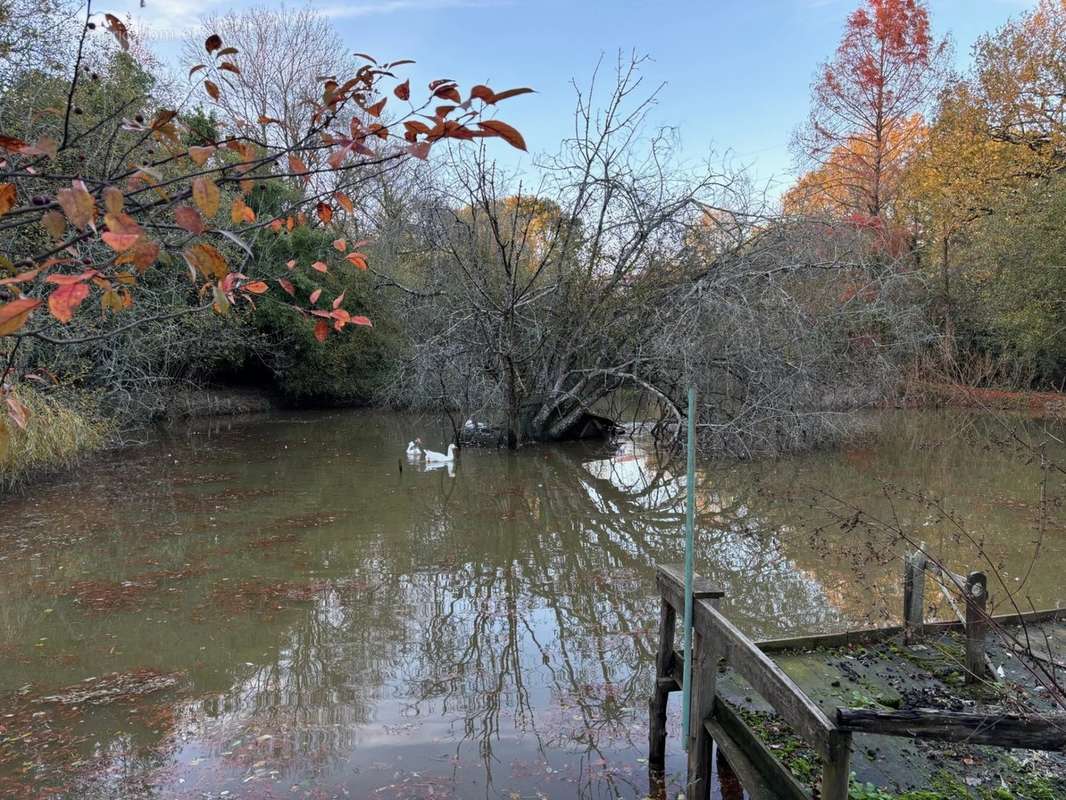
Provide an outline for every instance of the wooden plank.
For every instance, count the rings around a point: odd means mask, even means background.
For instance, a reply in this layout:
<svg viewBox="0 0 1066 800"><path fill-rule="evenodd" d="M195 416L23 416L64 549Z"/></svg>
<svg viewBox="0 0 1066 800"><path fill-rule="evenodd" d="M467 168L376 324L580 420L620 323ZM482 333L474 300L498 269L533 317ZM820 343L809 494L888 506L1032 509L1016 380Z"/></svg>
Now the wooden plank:
<svg viewBox="0 0 1066 800"><path fill-rule="evenodd" d="M693 596L695 600L706 599L719 599L725 596L725 592L721 588L716 586L710 579L697 575L693 575ZM683 564L672 563L670 564L661 565L661 568L670 571L671 573L683 576ZM682 587L684 582L682 577Z"/></svg>
<svg viewBox="0 0 1066 800"><path fill-rule="evenodd" d="M693 606L693 624L705 638L713 638L731 667L749 682L752 686L798 734L805 739L825 758L831 757L831 734L837 727L776 664L707 601L698 601ZM679 571L660 566L658 576L659 590L668 603L677 604L683 600L683 583Z"/></svg>
<svg viewBox="0 0 1066 800"><path fill-rule="evenodd" d="M924 621L925 555L919 551L905 556L904 583L904 607L903 611L904 627L904 641L910 643L916 636L921 634Z"/></svg>
<svg viewBox="0 0 1066 800"><path fill-rule="evenodd" d="M885 710L849 708L838 708L837 713L838 724L847 730L885 735L1054 751L1066 751L1066 713L1036 715L1023 717L1013 715L954 712L935 709Z"/></svg>
<svg viewBox="0 0 1066 800"><path fill-rule="evenodd" d="M823 767L821 783L821 800L848 800L849 794L851 746L851 733L837 729L830 734L829 753L827 757L823 757Z"/></svg>
<svg viewBox="0 0 1066 800"><path fill-rule="evenodd" d="M965 651L966 655L967 683L982 681L988 673L986 666L986 651L985 644L988 622L986 607L988 598L987 579L983 572L973 572L968 576L965 588L966 616L966 634Z"/></svg>
<svg viewBox="0 0 1066 800"><path fill-rule="evenodd" d="M649 772L652 777L661 776L665 769L666 733L667 706L670 688L663 685L664 679L668 677L673 667L674 655L673 643L676 625L676 609L663 598L661 602L658 651L656 657L656 669L657 679L652 696L649 701Z"/></svg>
<svg viewBox="0 0 1066 800"><path fill-rule="evenodd" d="M705 728L724 752L728 761L740 779L745 789L753 800L768 798L775 800L810 800L811 794L776 757L769 748L728 704L717 697L713 717L705 723Z"/></svg>
<svg viewBox="0 0 1066 800"><path fill-rule="evenodd" d="M693 690L690 707L690 741L688 755L688 790L685 798L709 798L711 781L713 748L712 741L703 724L714 712L719 659L714 641L706 638L694 630Z"/></svg>
<svg viewBox="0 0 1066 800"><path fill-rule="evenodd" d="M820 634L759 641L754 644L766 653L776 652L799 651L836 648L854 644L868 644L886 640L903 633L903 625L895 625L853 630L830 634ZM989 618L996 624L1005 625L1033 624L1066 618L1066 608L1054 608L1018 613L993 615ZM964 623L956 620L924 622L924 633L934 633L964 629Z"/></svg>

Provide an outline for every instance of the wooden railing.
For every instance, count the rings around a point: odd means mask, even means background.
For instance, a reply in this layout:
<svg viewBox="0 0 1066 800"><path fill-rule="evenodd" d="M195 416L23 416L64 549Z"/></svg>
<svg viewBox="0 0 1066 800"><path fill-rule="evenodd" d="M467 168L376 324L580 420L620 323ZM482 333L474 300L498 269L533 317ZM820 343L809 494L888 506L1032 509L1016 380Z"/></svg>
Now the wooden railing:
<svg viewBox="0 0 1066 800"><path fill-rule="evenodd" d="M752 798L784 798L810 800L810 791L799 783L718 694L715 687L721 662L739 674L822 759L819 800L844 800L848 797L852 732L1048 750L1066 750L1066 714L1052 713L1023 717L1001 714L957 713L934 709L895 710L839 708L830 719L766 653L770 651L842 646L850 643L882 641L901 634L908 640L927 630L950 630L961 625L965 628L967 670L974 681L986 675L985 634L990 623L1005 624L1059 618L1066 610L1058 609L995 618L987 616L987 581L979 571L966 576L951 573L915 554L906 558L904 625L757 644L738 630L717 608L723 593L696 575L693 587L693 658L688 751L688 783L685 796L690 800L709 797L713 739ZM682 656L673 649L679 609L684 610L684 587L681 567L666 564L658 568L657 581L661 602L655 688L649 706L649 770L653 792L663 797L668 693L682 689ZM956 608L960 623L924 623L924 576L929 571L949 581L964 598L965 612Z"/></svg>
<svg viewBox="0 0 1066 800"><path fill-rule="evenodd" d="M716 701L716 680L719 664L722 660L747 681L773 708L822 758L821 800L847 800L852 735L829 718L756 644L737 629L715 606L722 593L709 587L701 579L694 587L693 620L693 654L690 738L688 749L688 798L708 797L710 787L712 740L711 732L721 701ZM673 642L678 610L684 608L684 586L680 567L660 566L657 579L662 604L661 608L656 688L650 703L649 771L661 775L665 768L666 704L669 692L681 688Z"/></svg>

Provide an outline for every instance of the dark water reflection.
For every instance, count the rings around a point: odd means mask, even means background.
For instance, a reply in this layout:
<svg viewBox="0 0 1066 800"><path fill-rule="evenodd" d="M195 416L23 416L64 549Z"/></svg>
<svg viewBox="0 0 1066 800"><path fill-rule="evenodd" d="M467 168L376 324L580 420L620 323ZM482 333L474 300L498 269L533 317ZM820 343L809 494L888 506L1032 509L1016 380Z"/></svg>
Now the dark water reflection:
<svg viewBox="0 0 1066 800"><path fill-rule="evenodd" d="M417 433L434 441L428 421L371 411L277 416L204 425L166 436L6 504L0 554L0 795L86 797L642 797L646 791L646 716L657 615L653 565L682 559L682 484L666 461L633 442L530 448L517 454L467 449L455 467L424 472L401 462L404 444ZM1046 455L1063 460L1063 447L1036 424L1008 427L984 418L909 413L884 416L881 438L837 452L756 464L705 466L700 472L698 569L726 587L728 613L756 637L829 630L890 619L898 606L899 544L878 520L927 542L960 571L988 556L1020 599L1042 607L1066 602L1058 573L1066 545L1061 479L1044 484L1038 462L1007 433L1046 444ZM177 676L175 688L95 702L41 702L87 679L148 669Z"/></svg>

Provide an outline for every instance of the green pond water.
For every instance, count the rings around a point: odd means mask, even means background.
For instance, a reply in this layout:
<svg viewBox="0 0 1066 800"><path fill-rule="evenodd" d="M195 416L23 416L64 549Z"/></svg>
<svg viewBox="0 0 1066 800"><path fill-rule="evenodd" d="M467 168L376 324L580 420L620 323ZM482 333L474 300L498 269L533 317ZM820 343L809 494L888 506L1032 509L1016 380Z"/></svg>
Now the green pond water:
<svg viewBox="0 0 1066 800"><path fill-rule="evenodd" d="M639 440L530 447L517 453L466 448L453 467L427 471L405 462L403 448L416 434L440 450L444 432L433 419L379 412L342 411L263 416L175 428L3 503L0 548L0 797L317 798L640 798L646 794L647 701L651 687L658 609L654 564L682 560L683 483L673 463ZM874 435L841 450L753 463L701 464L698 481L698 570L725 588L724 610L743 630L760 639L896 621L903 545L893 534L924 542L954 570L988 569L996 609L1007 611L1007 588L1022 607L1065 605L1066 524L1062 474L1041 472L1038 444L1049 458L1066 464L1063 428L961 413L892 412L870 417ZM674 707L668 767L677 779L683 769Z"/></svg>

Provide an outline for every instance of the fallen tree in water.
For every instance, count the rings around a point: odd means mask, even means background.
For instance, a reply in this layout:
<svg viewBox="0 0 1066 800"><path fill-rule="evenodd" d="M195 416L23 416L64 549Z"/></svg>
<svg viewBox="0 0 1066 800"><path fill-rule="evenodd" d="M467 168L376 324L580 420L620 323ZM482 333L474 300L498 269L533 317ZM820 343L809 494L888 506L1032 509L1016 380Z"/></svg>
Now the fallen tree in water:
<svg viewBox="0 0 1066 800"><path fill-rule="evenodd" d="M442 410L452 416L456 440L462 439L465 419L489 426L507 446L609 434L614 425L602 415L602 400L623 389L659 408L664 422L660 432L673 437L685 414L685 392L691 383L700 387L699 428L703 449L745 455L810 447L838 437L846 427L838 410L882 400L895 384L898 365L921 339L924 328L903 257L885 251L864 229L767 216L741 174L727 170L695 175L674 165L675 141L668 131L647 132L643 121L654 96L636 101L640 62L622 63L602 112L579 92L574 136L559 155L540 165L541 182L529 192L483 157L451 162L447 175L417 193L424 201L384 217L380 224L383 267L374 269L382 285L395 293L394 317L405 320L407 354L385 396L392 404Z"/></svg>

